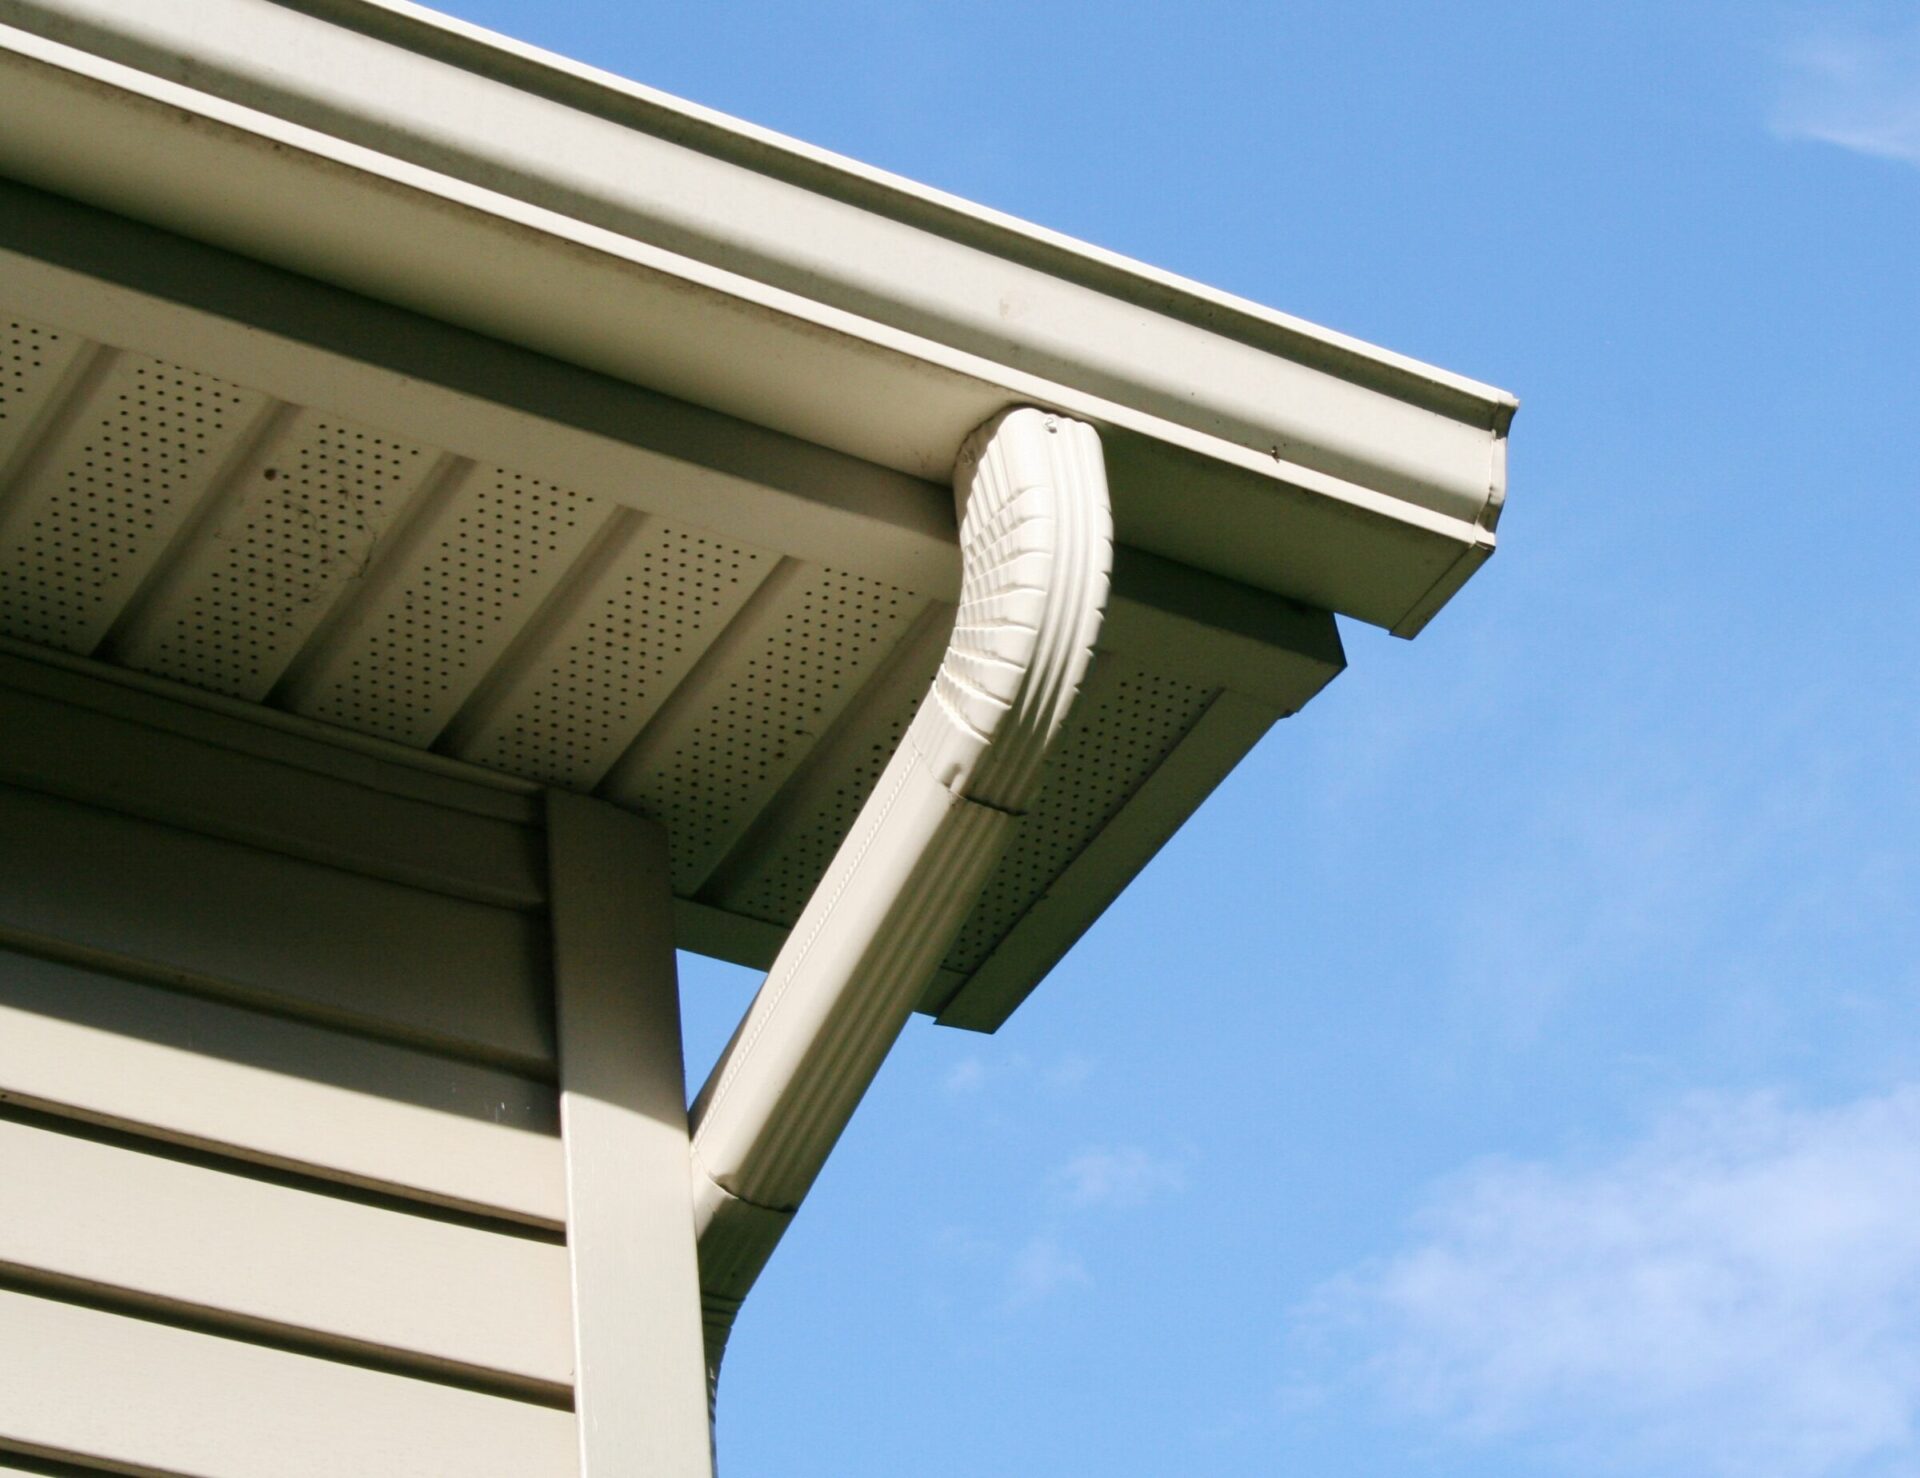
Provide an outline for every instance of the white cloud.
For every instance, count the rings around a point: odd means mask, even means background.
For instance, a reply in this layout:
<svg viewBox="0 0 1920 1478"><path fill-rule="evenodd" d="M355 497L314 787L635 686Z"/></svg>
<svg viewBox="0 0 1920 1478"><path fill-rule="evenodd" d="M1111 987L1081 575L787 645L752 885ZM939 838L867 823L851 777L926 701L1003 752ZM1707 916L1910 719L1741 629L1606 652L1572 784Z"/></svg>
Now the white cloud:
<svg viewBox="0 0 1920 1478"><path fill-rule="evenodd" d="M1094 1073L1094 1060L1078 1052L1069 1051L1043 1071L1043 1078L1048 1087L1060 1092L1071 1092L1083 1086Z"/></svg>
<svg viewBox="0 0 1920 1478"><path fill-rule="evenodd" d="M931 1240L931 1247L942 1260L960 1263L977 1263L997 1256L1000 1249L994 1241L969 1227L961 1225L949 1225L937 1229Z"/></svg>
<svg viewBox="0 0 1920 1478"><path fill-rule="evenodd" d="M985 1082L987 1075L986 1065L978 1056L968 1056L955 1063L948 1071L943 1081L943 1088L946 1093L957 1096L977 1091Z"/></svg>
<svg viewBox="0 0 1920 1478"><path fill-rule="evenodd" d="M1469 1439L1516 1440L1556 1450L1562 1471L1740 1475L1744 1478L1826 1478L1920 1472L1920 1085L1833 1109L1797 1112L1772 1099L1695 1098L1628 1153L1574 1170L1515 1163L1485 1163L1441 1189L1423 1216L1419 1245L1328 1285L1305 1312L1307 1326L1360 1340L1362 1370L1402 1412Z"/></svg>
<svg viewBox="0 0 1920 1478"><path fill-rule="evenodd" d="M942 1092L952 1097L970 1096L994 1083L1003 1095L1018 1092L1030 1095L1037 1085L1063 1097L1077 1092L1091 1079L1097 1066L1093 1059L1082 1053L1069 1050L1050 1063L1038 1064L1023 1052L992 1059L973 1053L954 1062L941 1079Z"/></svg>
<svg viewBox="0 0 1920 1478"><path fill-rule="evenodd" d="M951 1268L971 1267L1001 1284L997 1307L991 1295L978 1301L978 1310L1004 1315L1025 1310L1071 1288L1090 1285L1094 1279L1076 1244L1087 1239L1088 1221L1097 1213L1138 1207L1185 1188L1182 1164L1135 1146L1086 1149L1051 1171L1045 1178L1038 1224L1023 1236L1016 1232L1001 1238L962 1226L942 1227L931 1240L930 1252L950 1268L942 1282L952 1278Z"/></svg>
<svg viewBox="0 0 1920 1478"><path fill-rule="evenodd" d="M1782 53L1787 75L1774 117L1774 129L1784 137L1811 139L1872 156L1920 165L1920 26L1905 34L1876 36L1828 34L1802 40Z"/></svg>
<svg viewBox="0 0 1920 1478"><path fill-rule="evenodd" d="M1177 1192L1184 1188L1184 1173L1180 1165L1137 1146L1089 1149L1075 1156L1055 1171L1052 1180L1072 1206L1081 1207L1111 1206L1124 1207L1139 1206L1163 1194Z"/></svg>
<svg viewBox="0 0 1920 1478"><path fill-rule="evenodd" d="M1006 1307L1010 1309L1024 1307L1040 1301L1068 1287L1088 1285L1091 1280L1083 1263L1075 1252L1051 1235L1039 1234L1029 1239L1014 1255L1011 1265Z"/></svg>

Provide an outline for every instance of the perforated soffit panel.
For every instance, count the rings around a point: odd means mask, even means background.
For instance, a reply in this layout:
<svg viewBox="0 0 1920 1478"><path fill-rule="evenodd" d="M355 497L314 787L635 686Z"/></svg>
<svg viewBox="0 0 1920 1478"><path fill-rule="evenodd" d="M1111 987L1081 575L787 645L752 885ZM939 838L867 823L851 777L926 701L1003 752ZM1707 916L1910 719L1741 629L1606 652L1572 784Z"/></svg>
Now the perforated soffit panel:
<svg viewBox="0 0 1920 1478"><path fill-rule="evenodd" d="M692 945L757 964L793 920L878 775L938 662L951 610L926 596L862 575L732 540L307 406L286 404L207 371L103 344L0 309L0 636L534 781L598 795L662 820L671 836L674 887L695 920ZM1098 663L1039 800L945 962L933 1008L978 970L1189 738L1219 692L1111 652ZM1116 888L1218 776L1218 765L1121 863ZM1032 981L1024 981L998 1007L964 1013L968 1024L993 1026Z"/></svg>

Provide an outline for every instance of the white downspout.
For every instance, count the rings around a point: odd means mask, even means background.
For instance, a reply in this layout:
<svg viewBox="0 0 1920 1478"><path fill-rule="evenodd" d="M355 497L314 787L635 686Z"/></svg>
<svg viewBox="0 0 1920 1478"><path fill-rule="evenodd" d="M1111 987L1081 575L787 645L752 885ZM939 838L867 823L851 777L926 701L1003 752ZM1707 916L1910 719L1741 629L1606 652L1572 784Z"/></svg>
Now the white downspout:
<svg viewBox="0 0 1920 1478"><path fill-rule="evenodd" d="M1090 426L1036 409L1015 409L983 425L964 443L954 473L964 577L954 632L928 695L692 1107L694 1201L710 1381L714 1379L735 1315L970 910L1018 817L1032 801L1044 760L1084 677L1107 603L1113 525L1099 440Z"/></svg>

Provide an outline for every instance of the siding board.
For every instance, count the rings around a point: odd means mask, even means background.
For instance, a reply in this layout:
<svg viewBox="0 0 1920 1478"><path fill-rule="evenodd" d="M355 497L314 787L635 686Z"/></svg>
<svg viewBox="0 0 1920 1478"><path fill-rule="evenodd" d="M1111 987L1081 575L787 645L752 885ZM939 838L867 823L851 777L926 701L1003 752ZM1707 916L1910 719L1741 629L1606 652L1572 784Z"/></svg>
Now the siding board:
<svg viewBox="0 0 1920 1478"><path fill-rule="evenodd" d="M114 958L205 990L526 1070L550 1071L554 1056L548 949L543 923L538 918L294 859L18 789L0 788L0 932Z"/></svg>
<svg viewBox="0 0 1920 1478"><path fill-rule="evenodd" d="M273 709L192 688L178 682L0 637L0 684L293 768L351 782L366 789L523 825L537 825L540 814L539 788L529 782Z"/></svg>
<svg viewBox="0 0 1920 1478"><path fill-rule="evenodd" d="M495 1373L563 1395L572 1369L567 1251L561 1245L282 1185L15 1120L0 1121L0 1262L46 1278L128 1293L140 1300L297 1332L316 1341L388 1351L432 1364Z"/></svg>
<svg viewBox="0 0 1920 1478"><path fill-rule="evenodd" d="M0 1443L115 1469L226 1478L545 1478L576 1474L573 1417L565 1411L216 1336L0 1288Z"/></svg>
<svg viewBox="0 0 1920 1478"><path fill-rule="evenodd" d="M327 775L0 685L0 781L269 850L486 903L529 910L543 905L545 888L537 831L527 825L368 788L356 780Z"/></svg>
<svg viewBox="0 0 1920 1478"><path fill-rule="evenodd" d="M0 950L0 1095L56 1112L453 1206L556 1228L565 1222L565 1184L555 1088L524 1077L95 973L70 964Z"/></svg>

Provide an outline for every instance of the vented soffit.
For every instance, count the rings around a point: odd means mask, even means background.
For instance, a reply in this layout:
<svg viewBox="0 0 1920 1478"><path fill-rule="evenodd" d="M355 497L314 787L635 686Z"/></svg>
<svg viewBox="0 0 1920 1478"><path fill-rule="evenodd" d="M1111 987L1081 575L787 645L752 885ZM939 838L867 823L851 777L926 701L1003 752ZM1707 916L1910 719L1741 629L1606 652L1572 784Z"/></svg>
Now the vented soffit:
<svg viewBox="0 0 1920 1478"><path fill-rule="evenodd" d="M159 702L227 710L426 763L598 795L666 823L683 943L746 964L768 963L897 744L945 646L957 589L950 492L944 487L33 191L0 186L0 637L6 652L160 695ZM1341 667L1332 616L1122 544L1102 649L1034 802L920 1005L956 1025L995 1028L1274 719L1301 706Z"/></svg>

